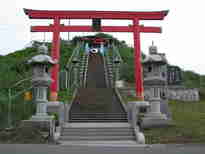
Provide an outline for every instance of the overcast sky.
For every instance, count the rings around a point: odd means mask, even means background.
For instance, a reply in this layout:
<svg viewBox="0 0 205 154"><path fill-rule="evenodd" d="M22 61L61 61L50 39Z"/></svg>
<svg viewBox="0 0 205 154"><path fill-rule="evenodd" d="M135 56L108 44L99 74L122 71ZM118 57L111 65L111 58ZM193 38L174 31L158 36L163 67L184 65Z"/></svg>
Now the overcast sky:
<svg viewBox="0 0 205 154"><path fill-rule="evenodd" d="M201 74L205 74L205 55L204 51L205 41L204 36L205 38L205 8L202 0L190 0L188 1L172 0L131 0L88 0L25 0L5 0L0 6L0 54L3 55L7 54L16 50L24 48L26 44L35 39L40 40L44 39L44 34L40 33L30 33L30 25L46 25L53 22L49 21L43 21L38 20L32 21L23 13L23 8L53 10L98 10L143 11L152 11L171 10L164 21L150 21L142 22L140 23L149 26L161 26L163 30L163 34L141 34L141 47L143 52L148 53L148 47L153 40L158 47L158 51L165 53L170 64L177 65L186 70L191 70ZM111 33L120 40L125 40L128 44L133 45L133 38L132 34L126 33ZM115 25L127 25L131 22L125 21L126 22L118 21L111 23ZM90 22L84 21L71 21L71 24L87 24ZM51 34L46 33L45 38L47 41L51 40ZM80 35L87 35L90 33L72 33L71 36ZM105 21L104 25L111 25L109 21ZM67 39L67 34L60 35L65 39ZM67 24L67 21L62 21L62 23Z"/></svg>

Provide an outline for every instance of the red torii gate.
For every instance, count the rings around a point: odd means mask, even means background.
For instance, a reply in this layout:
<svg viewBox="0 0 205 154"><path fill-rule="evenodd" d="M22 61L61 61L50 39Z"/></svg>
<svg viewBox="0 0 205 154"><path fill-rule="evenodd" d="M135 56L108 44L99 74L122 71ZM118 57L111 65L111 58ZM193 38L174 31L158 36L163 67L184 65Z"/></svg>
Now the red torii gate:
<svg viewBox="0 0 205 154"><path fill-rule="evenodd" d="M128 26L102 26L100 32L133 32L134 39L135 67L135 75L136 93L137 99L144 100L143 87L142 70L141 61L140 38L140 32L149 33L161 33L161 27L145 27L139 24L139 20L163 20L168 13L168 11L139 12L115 11L60 11L38 10L24 9L25 14L29 16L30 19L53 19L53 24L48 26L31 26L31 32L53 32L53 38L51 55L53 59L59 60L60 56L60 32L94 32L92 26L65 26L60 24L60 19L109 19L128 20L132 20L134 25ZM52 69L51 76L54 81L51 85L51 92L57 95L58 89L58 80L59 64L56 64Z"/></svg>

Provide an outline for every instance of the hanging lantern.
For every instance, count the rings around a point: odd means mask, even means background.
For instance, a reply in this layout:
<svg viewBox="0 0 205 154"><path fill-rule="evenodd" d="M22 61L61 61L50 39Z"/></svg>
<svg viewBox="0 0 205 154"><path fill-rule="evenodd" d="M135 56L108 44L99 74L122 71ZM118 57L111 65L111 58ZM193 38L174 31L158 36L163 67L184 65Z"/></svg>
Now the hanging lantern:
<svg viewBox="0 0 205 154"><path fill-rule="evenodd" d="M27 101L31 101L32 99L32 93L30 92L25 92L24 95L24 100Z"/></svg>

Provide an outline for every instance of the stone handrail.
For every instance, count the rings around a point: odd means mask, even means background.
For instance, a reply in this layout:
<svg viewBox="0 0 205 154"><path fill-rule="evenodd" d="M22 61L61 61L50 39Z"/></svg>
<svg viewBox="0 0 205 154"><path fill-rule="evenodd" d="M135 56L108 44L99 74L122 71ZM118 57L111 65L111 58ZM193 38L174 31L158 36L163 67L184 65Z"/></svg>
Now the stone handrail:
<svg viewBox="0 0 205 154"><path fill-rule="evenodd" d="M83 43L78 43L71 56L68 61L66 65L67 73L68 71L68 76L67 80L69 81L67 81L68 85L71 81L70 82L71 78L71 77L74 72L73 72L77 64L77 63L79 56L81 47L82 49ZM72 82L74 83L69 87L71 89L76 88L76 85L73 84L76 82ZM76 61L77 59L76 63L73 63L75 59Z"/></svg>
<svg viewBox="0 0 205 154"><path fill-rule="evenodd" d="M102 56L103 58L104 69L105 73L104 71L105 79L107 87L109 87L109 81L108 74L108 70L106 64L106 56L107 54L106 53Z"/></svg>
<svg viewBox="0 0 205 154"><path fill-rule="evenodd" d="M121 96L120 93L116 87L114 89L117 96L120 101L121 104L126 112L127 112L127 108L125 104L125 102Z"/></svg>
<svg viewBox="0 0 205 154"><path fill-rule="evenodd" d="M88 69L89 55L88 53L86 60L85 68L84 72L85 70L84 74L83 83L83 87L86 87L87 75Z"/></svg>
<svg viewBox="0 0 205 154"><path fill-rule="evenodd" d="M137 124L138 120L139 108L142 107L148 107L149 105L149 103L148 102L140 101L134 101L132 102L128 102L128 113L127 111L128 117L128 121L133 129L136 139L137 143L141 144L145 144L145 138L143 133L141 131L140 133L139 126Z"/></svg>
<svg viewBox="0 0 205 154"><path fill-rule="evenodd" d="M79 56L79 52L81 47L82 47L82 43L81 43L77 44L77 45L73 52L66 65L66 68L69 69L69 68L72 64L73 59Z"/></svg>
<svg viewBox="0 0 205 154"><path fill-rule="evenodd" d="M72 105L74 102L75 96L76 98L77 92L79 90L75 89L74 94L73 92L71 103L70 102L69 106L67 106L65 113L65 121L69 122L67 121L69 121L69 116Z"/></svg>
<svg viewBox="0 0 205 154"><path fill-rule="evenodd" d="M121 56L117 47L113 44L112 43L113 54L114 52L114 57L118 57L118 58L122 64L123 62L123 60Z"/></svg>

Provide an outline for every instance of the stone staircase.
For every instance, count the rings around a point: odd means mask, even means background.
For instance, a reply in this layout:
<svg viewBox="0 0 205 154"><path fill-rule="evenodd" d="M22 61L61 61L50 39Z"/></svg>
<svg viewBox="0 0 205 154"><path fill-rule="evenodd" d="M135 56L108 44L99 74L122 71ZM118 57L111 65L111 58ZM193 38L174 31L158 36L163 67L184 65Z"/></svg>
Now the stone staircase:
<svg viewBox="0 0 205 154"><path fill-rule="evenodd" d="M69 122L120 122L127 122L127 116L124 108L120 102L114 91L114 89L110 88L80 88L75 98L70 110L69 118Z"/></svg>
<svg viewBox="0 0 205 154"><path fill-rule="evenodd" d="M101 141L132 141L136 143L136 140L133 129L132 129L128 123L69 123L71 124L66 124L62 129L62 131L61 136L59 141L61 142L70 141L79 141L77 142L84 141L92 141L96 142Z"/></svg>
<svg viewBox="0 0 205 154"><path fill-rule="evenodd" d="M84 69L79 72L86 72L86 83L84 87L83 86L79 88L73 101L69 111L69 120L61 129L60 143L65 144L82 143L109 143L123 142L136 144L136 138L133 130L130 126L127 119L127 114L124 107L121 103L119 98L115 91L112 87L113 83L109 81L113 78L112 75L112 64L106 60L100 55L96 53L96 55L89 55L89 61L86 67L86 63L84 62L81 66L85 65ZM107 85L106 77L107 75L110 85ZM85 61L86 57L81 61ZM82 74L80 78L84 78ZM107 65L105 61L108 62Z"/></svg>
<svg viewBox="0 0 205 154"><path fill-rule="evenodd" d="M105 76L105 68L103 58L100 54L93 54L95 55L90 55L89 58L87 75L86 84L86 88L99 88L97 89L103 88L107 88Z"/></svg>

